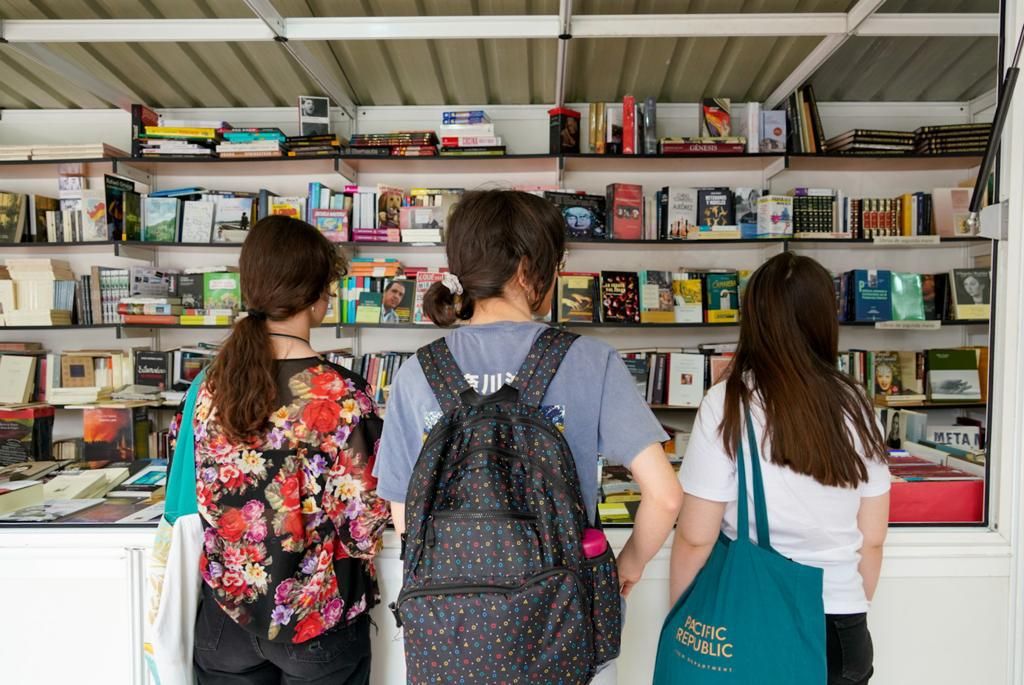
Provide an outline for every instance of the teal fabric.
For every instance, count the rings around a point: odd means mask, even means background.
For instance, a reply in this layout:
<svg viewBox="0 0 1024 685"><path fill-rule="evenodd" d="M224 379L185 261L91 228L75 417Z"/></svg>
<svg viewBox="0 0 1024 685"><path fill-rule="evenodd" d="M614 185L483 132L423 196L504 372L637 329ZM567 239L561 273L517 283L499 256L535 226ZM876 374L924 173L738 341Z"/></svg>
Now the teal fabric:
<svg viewBox="0 0 1024 685"><path fill-rule="evenodd" d="M661 632L654 675L654 685L726 685L755 683L759 685L826 684L827 668L821 569L801 565L780 555L771 548L759 451L748 409L746 419L749 461L741 441L737 460L738 482L738 537L734 542L721 534L704 568L670 611ZM752 473L757 543L750 540L746 470L749 463Z"/></svg>
<svg viewBox="0 0 1024 685"><path fill-rule="evenodd" d="M193 422L194 410L198 392L205 375L204 369L193 381L187 393L169 475L167 480L164 517L172 526L179 517L198 513L196 486L195 451Z"/></svg>

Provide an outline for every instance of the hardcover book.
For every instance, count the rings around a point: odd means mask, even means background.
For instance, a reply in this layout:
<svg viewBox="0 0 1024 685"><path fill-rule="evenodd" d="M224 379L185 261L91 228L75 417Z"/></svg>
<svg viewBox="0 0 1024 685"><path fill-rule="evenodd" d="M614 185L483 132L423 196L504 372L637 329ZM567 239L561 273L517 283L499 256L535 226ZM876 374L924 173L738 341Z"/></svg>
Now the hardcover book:
<svg viewBox="0 0 1024 685"><path fill-rule="evenodd" d="M979 402L982 397L978 366L977 352L970 349L932 349L927 351L928 385L928 400L935 402Z"/></svg>
<svg viewBox="0 0 1024 685"><path fill-rule="evenodd" d="M594 306L598 299L598 289L599 275L595 273L561 273L558 278L557 322L594 322L598 320L598 309Z"/></svg>
<svg viewBox="0 0 1024 685"><path fill-rule="evenodd" d="M920 274L914 273L892 272L891 279L892 319L896 321L921 321L925 319L924 301L922 291L922 279Z"/></svg>
<svg viewBox="0 0 1024 685"><path fill-rule="evenodd" d="M667 404L679 407L698 407L704 395L705 383L705 358L703 354L669 353L666 374L666 382Z"/></svg>
<svg viewBox="0 0 1024 685"><path fill-rule="evenodd" d="M142 240L150 242L177 242L181 203L177 198L168 198L146 197L143 201L143 219Z"/></svg>
<svg viewBox="0 0 1024 685"><path fill-rule="evenodd" d="M180 274L178 282L178 291L182 308L187 309L205 309L204 301L205 281L204 274Z"/></svg>
<svg viewBox="0 0 1024 685"><path fill-rule="evenodd" d="M341 209L313 209L313 225L330 241L334 243L340 243L348 241L348 211Z"/></svg>
<svg viewBox="0 0 1024 685"><path fill-rule="evenodd" d="M139 385L144 385L158 388L163 391L170 386L170 353L158 351L139 350L134 353L134 384Z"/></svg>
<svg viewBox="0 0 1024 685"><path fill-rule="evenodd" d="M734 193L734 213L735 221L745 236L750 232L757 233L758 219L758 203L763 194L762 190L758 188L737 188Z"/></svg>
<svg viewBox="0 0 1024 685"><path fill-rule="evenodd" d="M700 110L699 135L709 137L728 137L731 133L731 102L729 98L705 98L701 100Z"/></svg>
<svg viewBox="0 0 1024 685"><path fill-rule="evenodd" d="M950 272L949 281L951 286L952 312L953 318L958 320L971 319L987 320L990 316L991 288L991 276L988 269L955 269Z"/></svg>
<svg viewBox="0 0 1024 685"><path fill-rule="evenodd" d="M413 319L413 312L415 304L415 281L410 279L395 279L386 283L381 300L380 323L388 324L411 323Z"/></svg>
<svg viewBox="0 0 1024 685"><path fill-rule="evenodd" d="M374 324L381 323L382 293L378 292L360 292L358 298L355 323Z"/></svg>
<svg viewBox="0 0 1024 685"><path fill-rule="evenodd" d="M136 458L148 458L149 421L144 407L117 408L117 407L88 407L83 410L83 436L84 442L83 453L85 461L105 459L117 461L131 461Z"/></svg>
<svg viewBox="0 0 1024 685"><path fill-rule="evenodd" d="M238 312L242 305L239 273L235 272L222 272L218 273L203 273L204 284L203 301L206 309L227 309Z"/></svg>
<svg viewBox="0 0 1024 685"><path fill-rule="evenodd" d="M432 323L429 317L423 310L423 299L426 293L433 284L442 280L443 273L439 271L427 270L416 273L416 293L414 307L414 323Z"/></svg>
<svg viewBox="0 0 1024 685"><path fill-rule="evenodd" d="M640 317L641 323L671 323L675 322L674 309L674 302L672 286L672 272L666 271L643 271L640 275L641 282L640 297L641 312Z"/></svg>
<svg viewBox="0 0 1024 685"><path fill-rule="evenodd" d="M678 323L700 323L704 321L703 291L701 279L693 274L686 272L674 272L673 277L674 321Z"/></svg>
<svg viewBox="0 0 1024 685"><path fill-rule="evenodd" d="M706 281L707 286L706 301L707 323L737 323L739 318L738 273L734 271L716 272L712 271L707 274Z"/></svg>
<svg viewBox="0 0 1024 685"><path fill-rule="evenodd" d="M615 183L608 186L606 195L607 199L608 223L610 230L610 237L615 240L640 240L643 236L643 208L644 204L643 189L641 185Z"/></svg>
<svg viewBox="0 0 1024 685"><path fill-rule="evenodd" d="M83 190L81 198L81 220L82 240L86 242L96 242L109 240L108 226L106 214L106 202L105 195L102 191L94 190Z"/></svg>
<svg viewBox="0 0 1024 685"><path fill-rule="evenodd" d="M563 192L545 191L543 196L561 210L566 226L567 237L574 240L601 239L608 237L605 225L605 211L606 199L602 196Z"/></svg>
<svg viewBox="0 0 1024 685"><path fill-rule="evenodd" d="M183 205L181 239L185 243L210 243L212 239L212 234L214 219L215 203L206 201L186 201Z"/></svg>
<svg viewBox="0 0 1024 685"><path fill-rule="evenodd" d="M853 280L854 321L888 321L892 319L891 295L891 273L886 270L855 270L850 273Z"/></svg>
<svg viewBox="0 0 1024 685"><path fill-rule="evenodd" d="M672 240L681 240L686 238L691 228L697 226L698 210L698 190L695 188L668 186L661 191L665 194L664 223L663 237Z"/></svg>
<svg viewBox="0 0 1024 685"><path fill-rule="evenodd" d="M134 192L135 188L134 182L116 176L104 175L104 179L108 233L108 240L124 240L124 196L126 192Z"/></svg>
<svg viewBox="0 0 1024 685"><path fill-rule="evenodd" d="M638 272L610 271L601 271L602 308L602 321L609 322L640 323L639 280Z"/></svg>
<svg viewBox="0 0 1024 685"><path fill-rule="evenodd" d="M735 209L733 205L732 192L727 188L710 188L698 190L698 221L700 226L723 227L736 225Z"/></svg>

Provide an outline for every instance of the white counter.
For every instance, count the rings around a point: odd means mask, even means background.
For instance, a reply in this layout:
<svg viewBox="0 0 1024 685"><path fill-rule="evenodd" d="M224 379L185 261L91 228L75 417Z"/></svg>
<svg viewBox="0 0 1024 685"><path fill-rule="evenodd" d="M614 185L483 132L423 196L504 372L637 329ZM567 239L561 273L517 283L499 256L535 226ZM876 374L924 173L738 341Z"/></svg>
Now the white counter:
<svg viewBox="0 0 1024 685"><path fill-rule="evenodd" d="M145 560L152 530L78 529L0 529L0 571L3 620L0 624L0 660L4 685L93 684L140 684L146 682L141 647ZM870 619L876 652L874 685L959 685L966 683L992 685L1008 682L1008 622L1010 547L998 533L968 529L898 529L891 532L880 587ZM649 683L659 628L667 609L668 545L652 562L630 598L619 671L622 685ZM396 536L389 534L377 565L385 603L373 612L379 631L374 636L373 685L397 685L405 681L402 653L393 619L385 607L400 590L401 572ZM614 547L620 547L629 531L609 530Z"/></svg>

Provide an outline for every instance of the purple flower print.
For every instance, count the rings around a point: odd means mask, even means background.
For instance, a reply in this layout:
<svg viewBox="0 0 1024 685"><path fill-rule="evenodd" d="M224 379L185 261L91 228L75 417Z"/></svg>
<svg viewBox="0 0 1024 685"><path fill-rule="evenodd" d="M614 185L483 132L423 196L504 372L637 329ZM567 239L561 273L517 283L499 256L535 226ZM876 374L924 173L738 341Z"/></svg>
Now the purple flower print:
<svg viewBox="0 0 1024 685"><path fill-rule="evenodd" d="M264 510L264 504L258 500L251 500L243 506L242 511L243 516L246 522L251 523L262 517Z"/></svg>
<svg viewBox="0 0 1024 685"><path fill-rule="evenodd" d="M365 611L367 606L366 596L364 595L361 599L350 607L346 615L346 620L350 620Z"/></svg>
<svg viewBox="0 0 1024 685"><path fill-rule="evenodd" d="M314 477L317 477L324 473L328 468L326 458L321 454L316 454L310 461L310 468Z"/></svg>
<svg viewBox="0 0 1024 685"><path fill-rule="evenodd" d="M287 625L290 621L294 613L294 609L284 605L277 605L274 609L271 616L273 623L277 625Z"/></svg>
<svg viewBox="0 0 1024 685"><path fill-rule="evenodd" d="M224 571L223 567L220 563L216 562L210 562L208 565L207 572L210 579L216 579L222 576Z"/></svg>
<svg viewBox="0 0 1024 685"><path fill-rule="evenodd" d="M333 598L326 606L323 611L323 616L326 627L330 627L336 625L341 618L344 605L342 600L339 598Z"/></svg>
<svg viewBox="0 0 1024 685"><path fill-rule="evenodd" d="M344 446L347 442L349 436L351 432L351 426L348 424L344 424L339 426L339 427L335 433L335 440L338 446Z"/></svg>
<svg viewBox="0 0 1024 685"><path fill-rule="evenodd" d="M350 500L349 500L345 510L345 515L347 519L357 519L365 510L365 506L361 498L355 498Z"/></svg>
<svg viewBox="0 0 1024 685"><path fill-rule="evenodd" d="M288 601L293 587L295 583L294 579L286 579L278 585L275 591L275 604L286 604Z"/></svg>
<svg viewBox="0 0 1024 685"><path fill-rule="evenodd" d="M300 568L301 572L306 575L311 575L316 570L317 564L317 556L314 554L308 554L301 563Z"/></svg>
<svg viewBox="0 0 1024 685"><path fill-rule="evenodd" d="M287 436L284 431L278 428L274 428L269 435L267 439L268 443L272 449L278 450L281 449Z"/></svg>
<svg viewBox="0 0 1024 685"><path fill-rule="evenodd" d="M202 477L203 481L207 483L211 483L217 480L218 474L217 469L213 467L205 467L202 472Z"/></svg>

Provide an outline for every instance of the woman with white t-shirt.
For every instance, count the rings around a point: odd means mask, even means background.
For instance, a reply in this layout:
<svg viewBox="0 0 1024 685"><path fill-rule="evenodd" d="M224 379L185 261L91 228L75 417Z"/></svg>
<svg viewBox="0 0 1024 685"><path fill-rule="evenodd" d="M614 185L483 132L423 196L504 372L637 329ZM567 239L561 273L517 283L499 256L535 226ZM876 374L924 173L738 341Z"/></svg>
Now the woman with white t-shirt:
<svg viewBox="0 0 1024 685"><path fill-rule="evenodd" d="M690 585L707 560L720 532L735 540L737 533L737 495L736 456L743 429L744 405L749 405L760 449L771 540L774 550L798 563L822 569L829 685L856 685L867 683L873 672L873 649L865 617L878 580L888 519L890 481L881 431L862 386L837 370L838 328L831 275L811 258L784 253L768 261L752 275L744 295L739 344L726 380L711 388L700 407L679 476L685 495L673 543L670 585L673 603Z"/></svg>

